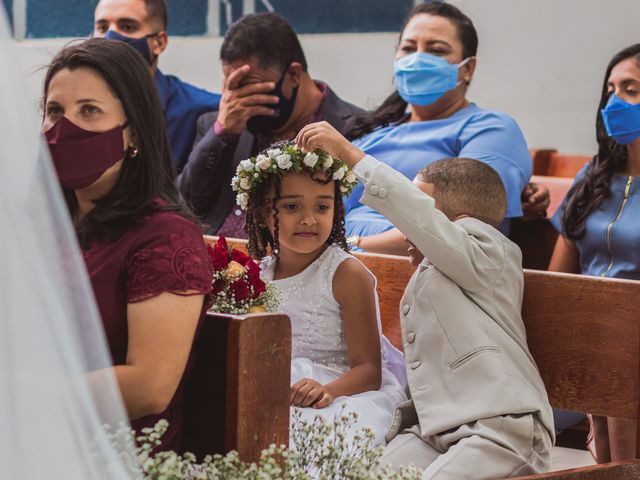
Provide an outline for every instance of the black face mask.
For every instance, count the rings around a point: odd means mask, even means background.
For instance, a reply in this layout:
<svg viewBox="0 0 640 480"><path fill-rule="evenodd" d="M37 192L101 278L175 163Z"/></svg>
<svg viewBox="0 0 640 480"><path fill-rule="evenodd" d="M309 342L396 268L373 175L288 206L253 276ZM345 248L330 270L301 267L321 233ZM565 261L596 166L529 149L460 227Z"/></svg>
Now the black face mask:
<svg viewBox="0 0 640 480"><path fill-rule="evenodd" d="M276 110L276 116L260 115L252 117L247 121L247 130L253 134L267 132L272 132L281 128L285 125L291 116L295 105L299 86L294 87L290 99L285 98L282 91L282 87L287 70L286 69L282 76L275 86L274 90L266 94L276 96L280 99L277 104L267 104L264 106Z"/></svg>

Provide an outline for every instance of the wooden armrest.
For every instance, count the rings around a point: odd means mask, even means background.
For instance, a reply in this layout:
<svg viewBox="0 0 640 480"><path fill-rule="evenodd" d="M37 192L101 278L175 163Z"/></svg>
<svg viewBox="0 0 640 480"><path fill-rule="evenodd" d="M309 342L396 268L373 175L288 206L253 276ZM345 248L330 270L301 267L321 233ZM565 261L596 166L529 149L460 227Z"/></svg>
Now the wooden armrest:
<svg viewBox="0 0 640 480"><path fill-rule="evenodd" d="M200 460L206 455L237 450L241 459L247 461L258 461L260 452L272 443L288 445L290 371L291 353L291 331L288 316L281 314L254 314L242 316L208 314L202 326L195 348L195 364L187 376L183 406L183 422L181 450L193 452Z"/></svg>
<svg viewBox="0 0 640 480"><path fill-rule="evenodd" d="M291 330L288 316L281 314L255 314L239 317L232 317L229 325L227 361L226 436L225 442L228 449L235 448L238 452L241 459L254 461L258 460L261 451L273 443L288 445L290 375L291 353Z"/></svg>

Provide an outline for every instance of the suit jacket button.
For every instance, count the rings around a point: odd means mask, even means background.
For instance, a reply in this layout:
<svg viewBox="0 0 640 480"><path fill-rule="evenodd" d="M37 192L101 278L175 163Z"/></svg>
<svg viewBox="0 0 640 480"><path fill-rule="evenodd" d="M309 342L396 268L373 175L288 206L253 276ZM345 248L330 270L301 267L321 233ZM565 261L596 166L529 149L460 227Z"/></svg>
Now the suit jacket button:
<svg viewBox="0 0 640 480"><path fill-rule="evenodd" d="M406 315L408 314L410 310L410 306L406 304L402 307L402 311L404 315Z"/></svg>
<svg viewBox="0 0 640 480"><path fill-rule="evenodd" d="M420 361L416 361L411 364L411 369L414 370L421 366L421 362Z"/></svg>
<svg viewBox="0 0 640 480"><path fill-rule="evenodd" d="M384 199L387 195L388 194L387 190L383 187L380 187L378 193L379 198Z"/></svg>
<svg viewBox="0 0 640 480"><path fill-rule="evenodd" d="M407 334L407 342L409 343L413 343L415 340L416 336L415 332L412 331Z"/></svg>
<svg viewBox="0 0 640 480"><path fill-rule="evenodd" d="M373 185L369 187L369 191L371 195L377 196L379 191L379 187L377 185Z"/></svg>

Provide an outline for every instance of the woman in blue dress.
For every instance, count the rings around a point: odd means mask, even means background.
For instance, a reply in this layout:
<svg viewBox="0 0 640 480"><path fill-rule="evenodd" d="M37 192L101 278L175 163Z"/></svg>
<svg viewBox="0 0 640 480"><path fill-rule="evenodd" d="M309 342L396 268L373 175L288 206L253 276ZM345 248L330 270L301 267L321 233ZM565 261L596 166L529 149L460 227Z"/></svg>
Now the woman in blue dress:
<svg viewBox="0 0 640 480"><path fill-rule="evenodd" d="M496 170L505 185L508 199L507 219L501 227L502 232L508 232L511 218L522 216L521 193L527 198L525 206L533 212L542 213L548 204L548 190L539 186L527 187L532 171L532 163L523 134L514 120L505 114L483 109L468 101L465 95L475 70L478 41L476 30L470 19L454 6L446 3L422 3L412 10L402 30L394 64L396 90L374 111L354 119L347 134L361 150L386 163L412 180L420 170L433 161L448 157L469 157L485 162ZM352 245L368 251L404 255L408 246L399 231L383 216L359 202L363 187L361 183L346 201L346 228Z"/></svg>
<svg viewBox="0 0 640 480"><path fill-rule="evenodd" d="M597 276L640 280L640 230L637 225L640 218L640 43L625 49L613 57L606 71L596 122L598 153L578 174L561 207L551 221L560 233L548 270ZM592 429L598 463L635 458L635 421L592 416Z"/></svg>

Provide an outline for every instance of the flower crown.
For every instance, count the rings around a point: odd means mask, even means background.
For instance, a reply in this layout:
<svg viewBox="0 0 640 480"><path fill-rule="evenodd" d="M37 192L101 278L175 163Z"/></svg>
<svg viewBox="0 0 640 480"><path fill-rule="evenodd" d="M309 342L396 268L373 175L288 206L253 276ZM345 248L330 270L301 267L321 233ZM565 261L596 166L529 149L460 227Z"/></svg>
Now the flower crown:
<svg viewBox="0 0 640 480"><path fill-rule="evenodd" d="M312 173L321 172L331 176L333 180L340 182L340 192L348 196L357 184L357 178L345 163L318 149L313 152L304 152L291 143L267 150L264 154L241 161L237 168L236 175L232 178L231 186L237 194L236 201L240 208L247 211L250 193L266 178L271 175L284 175L290 172L298 172L304 169Z"/></svg>

